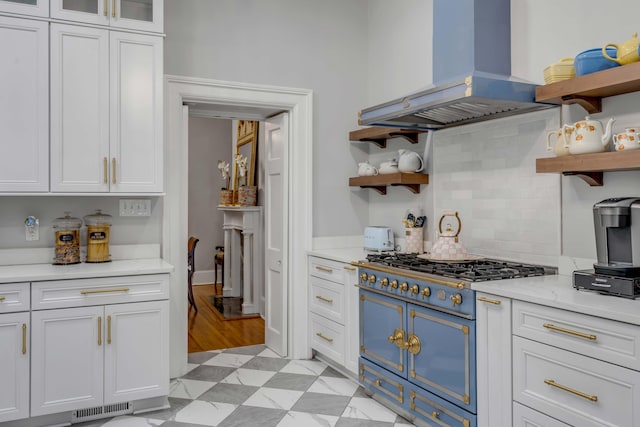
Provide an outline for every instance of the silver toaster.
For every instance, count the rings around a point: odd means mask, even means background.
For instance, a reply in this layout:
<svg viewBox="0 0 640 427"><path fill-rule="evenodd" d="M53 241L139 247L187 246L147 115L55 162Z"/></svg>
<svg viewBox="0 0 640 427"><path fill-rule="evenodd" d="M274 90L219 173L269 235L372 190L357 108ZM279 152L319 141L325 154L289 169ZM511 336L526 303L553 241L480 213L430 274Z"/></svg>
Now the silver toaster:
<svg viewBox="0 0 640 427"><path fill-rule="evenodd" d="M383 226L367 226L364 231L364 249L372 251L391 251L395 248L393 231L391 227Z"/></svg>

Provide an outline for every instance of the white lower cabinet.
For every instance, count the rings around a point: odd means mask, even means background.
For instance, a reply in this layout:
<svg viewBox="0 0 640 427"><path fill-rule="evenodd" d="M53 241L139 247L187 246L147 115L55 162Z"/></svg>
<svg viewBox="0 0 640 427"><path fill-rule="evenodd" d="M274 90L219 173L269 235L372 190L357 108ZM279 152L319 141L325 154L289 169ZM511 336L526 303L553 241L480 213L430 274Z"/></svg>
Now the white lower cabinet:
<svg viewBox="0 0 640 427"><path fill-rule="evenodd" d="M0 422L25 418L29 416L29 336L30 325L28 312L14 313L0 314Z"/></svg>
<svg viewBox="0 0 640 427"><path fill-rule="evenodd" d="M159 396L168 394L168 301L151 301L147 302L36 311L32 312L32 347L31 415L35 416Z"/></svg>
<svg viewBox="0 0 640 427"><path fill-rule="evenodd" d="M514 401L513 408L513 427L569 427L568 425L518 403ZM509 424L505 424L507 427Z"/></svg>

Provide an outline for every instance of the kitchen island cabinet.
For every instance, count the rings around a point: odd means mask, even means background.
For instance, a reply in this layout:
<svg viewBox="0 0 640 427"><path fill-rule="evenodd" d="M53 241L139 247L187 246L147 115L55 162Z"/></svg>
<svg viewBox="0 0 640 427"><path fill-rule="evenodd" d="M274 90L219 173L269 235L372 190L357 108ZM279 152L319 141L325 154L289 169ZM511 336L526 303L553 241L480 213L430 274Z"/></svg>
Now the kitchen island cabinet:
<svg viewBox="0 0 640 427"><path fill-rule="evenodd" d="M513 426L533 425L556 427L568 425L592 426L615 425L638 425L640 420L634 410L640 403L640 301L632 300L572 289L570 276L543 276L472 284L472 288L478 291L477 306L479 330L488 330L478 334L478 371L487 371L478 376L478 396L486 395L492 398L484 403L479 398L478 426L490 426L513 417ZM514 391L512 395L501 390L493 390L495 380ZM498 359L493 363L486 360L489 356ZM491 411L482 416L481 411Z"/></svg>

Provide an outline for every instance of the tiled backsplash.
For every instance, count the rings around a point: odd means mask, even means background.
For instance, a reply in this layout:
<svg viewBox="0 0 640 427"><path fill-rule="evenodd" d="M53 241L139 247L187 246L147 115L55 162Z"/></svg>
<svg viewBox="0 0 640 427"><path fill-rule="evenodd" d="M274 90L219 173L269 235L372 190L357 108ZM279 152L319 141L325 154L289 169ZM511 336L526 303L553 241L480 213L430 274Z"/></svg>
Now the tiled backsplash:
<svg viewBox="0 0 640 427"><path fill-rule="evenodd" d="M466 247L468 252L497 257L557 266L561 248L561 179L559 174L535 174L536 158L549 156L546 150L546 132L560 128L558 108L535 113L439 131L435 133L433 144L433 169L434 215L431 224L432 230L437 228L442 211L446 209L458 211L462 222L460 240Z"/></svg>

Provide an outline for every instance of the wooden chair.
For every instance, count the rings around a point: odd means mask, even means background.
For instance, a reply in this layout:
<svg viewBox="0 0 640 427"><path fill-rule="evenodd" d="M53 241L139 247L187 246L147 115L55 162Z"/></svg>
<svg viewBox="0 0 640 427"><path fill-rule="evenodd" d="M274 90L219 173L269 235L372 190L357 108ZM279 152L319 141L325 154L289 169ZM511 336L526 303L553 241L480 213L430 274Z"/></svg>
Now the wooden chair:
<svg viewBox="0 0 640 427"><path fill-rule="evenodd" d="M191 235L188 240L188 264L187 268L188 272L188 300L190 305L193 306L196 312L198 311L194 298L193 294L192 285L192 281L193 275L195 271L195 252L196 246L199 241L199 239Z"/></svg>
<svg viewBox="0 0 640 427"><path fill-rule="evenodd" d="M221 267L221 284L224 289L224 246L215 246L216 252L214 256L214 286L217 295L217 285L218 265L222 266Z"/></svg>

